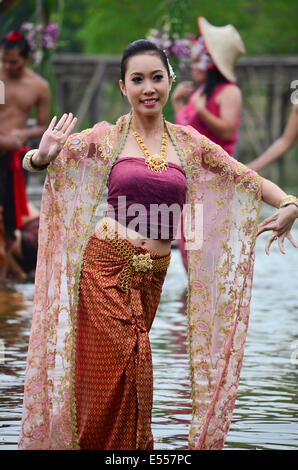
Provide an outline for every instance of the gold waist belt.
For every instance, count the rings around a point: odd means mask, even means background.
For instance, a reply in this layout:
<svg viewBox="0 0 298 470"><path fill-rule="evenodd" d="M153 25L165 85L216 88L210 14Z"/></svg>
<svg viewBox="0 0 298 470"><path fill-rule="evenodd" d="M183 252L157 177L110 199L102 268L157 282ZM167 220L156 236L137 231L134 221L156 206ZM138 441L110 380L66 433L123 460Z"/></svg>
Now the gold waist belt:
<svg viewBox="0 0 298 470"><path fill-rule="evenodd" d="M139 253L139 251L148 251L141 247L136 247L127 240L119 237L116 231L114 231L107 223L103 223L97 233L97 234L104 238L109 240L116 249L120 256L126 260L126 262L119 279L118 285L122 290L127 292L130 289L132 277L138 273L146 273L150 271L155 272L166 271L170 263L171 253L165 256L157 257L159 255L152 255L148 252L143 253Z"/></svg>

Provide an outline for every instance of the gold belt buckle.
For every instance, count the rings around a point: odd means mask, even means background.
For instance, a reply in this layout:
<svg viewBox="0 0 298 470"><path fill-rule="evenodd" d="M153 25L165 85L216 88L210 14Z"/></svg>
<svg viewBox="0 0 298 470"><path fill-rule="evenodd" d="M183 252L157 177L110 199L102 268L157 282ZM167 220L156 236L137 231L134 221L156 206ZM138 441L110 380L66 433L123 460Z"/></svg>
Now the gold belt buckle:
<svg viewBox="0 0 298 470"><path fill-rule="evenodd" d="M132 261L132 265L135 271L138 272L145 272L151 269L153 269L153 261L150 256L150 253L148 253L144 254L134 255Z"/></svg>

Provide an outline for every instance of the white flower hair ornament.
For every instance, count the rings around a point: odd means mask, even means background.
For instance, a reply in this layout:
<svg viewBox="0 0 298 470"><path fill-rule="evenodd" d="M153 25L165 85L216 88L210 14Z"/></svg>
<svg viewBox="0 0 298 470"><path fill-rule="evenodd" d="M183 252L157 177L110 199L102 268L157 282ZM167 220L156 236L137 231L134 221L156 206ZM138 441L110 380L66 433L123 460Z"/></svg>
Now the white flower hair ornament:
<svg viewBox="0 0 298 470"><path fill-rule="evenodd" d="M169 68L170 76L171 77L173 82L175 82L176 78L176 75L171 65L167 56L166 51L163 51L165 54L167 58L168 68Z"/></svg>
<svg viewBox="0 0 298 470"><path fill-rule="evenodd" d="M167 58L168 64L168 65L170 73L170 77L172 77L172 81L175 82L176 78L176 75L168 59Z"/></svg>

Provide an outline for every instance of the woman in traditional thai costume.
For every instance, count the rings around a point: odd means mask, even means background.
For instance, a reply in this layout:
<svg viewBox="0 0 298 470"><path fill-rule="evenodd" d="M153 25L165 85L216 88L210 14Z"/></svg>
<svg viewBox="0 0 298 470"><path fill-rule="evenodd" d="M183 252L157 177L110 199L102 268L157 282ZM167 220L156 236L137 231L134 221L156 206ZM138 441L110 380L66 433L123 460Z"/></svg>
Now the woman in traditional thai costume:
<svg viewBox="0 0 298 470"><path fill-rule="evenodd" d="M175 115L175 124L190 125L203 135L222 147L229 155L233 156L235 147L238 137L238 131L240 124L242 101L242 93L236 82L235 65L239 56L245 52L245 47L237 30L231 25L220 27L213 26L204 17L199 17L198 22L200 37L193 41L191 54L192 62L192 75L194 82L200 86L195 90L193 83L189 81L181 82L175 89L172 95L172 104ZM187 254L185 248L185 241L183 237L177 240L184 266L187 270Z"/></svg>
<svg viewBox="0 0 298 470"><path fill-rule="evenodd" d="M154 44L141 40L128 46L122 58L120 88L131 104L132 112L119 118L115 126L101 121L91 129L72 134L76 121L71 114L63 116L57 124L54 117L38 149L27 154L23 165L28 169L48 168L42 199L34 308L26 372L23 414L19 449L153 449L151 426L152 396L152 361L148 334L156 311L170 258L171 242L175 235L174 218L166 223L145 218L138 218L139 226L130 226L133 204L141 202L147 209L149 203L182 206L185 200L190 208L189 256L188 329L193 408L189 437L190 449L222 448L230 425L238 384L248 321L257 223L261 199L277 207L286 195L283 191L233 159L220 147L201 135L191 127L177 126L163 120L162 114L172 83L172 77L165 55ZM291 239L290 230L298 211L294 203L276 212L260 231L274 230L265 249L278 237L281 248L285 236ZM103 219L96 226L96 214L107 184L109 208ZM119 217L124 208L127 219ZM120 203L114 204L118 195Z"/></svg>

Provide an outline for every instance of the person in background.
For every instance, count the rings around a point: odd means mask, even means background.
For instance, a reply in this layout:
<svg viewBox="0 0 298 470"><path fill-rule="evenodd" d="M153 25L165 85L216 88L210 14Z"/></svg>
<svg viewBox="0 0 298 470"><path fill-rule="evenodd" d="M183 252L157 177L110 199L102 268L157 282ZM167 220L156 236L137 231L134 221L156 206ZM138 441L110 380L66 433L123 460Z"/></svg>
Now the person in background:
<svg viewBox="0 0 298 470"><path fill-rule="evenodd" d="M8 255L15 240L15 230L21 229L23 225L23 217L29 215L25 184L21 161L28 148L26 144L29 139L40 138L48 126L50 110L50 92L48 82L26 66L30 56L30 49L28 43L19 31L14 31L5 37L0 44L1 61L0 72L0 79L4 85L4 104L0 104L0 205L3 214L2 225L5 235L5 241L0 241L6 245L0 249ZM36 110L36 126L27 129L27 122L32 110ZM6 278L7 260L5 256L1 263L0 271L2 280Z"/></svg>
<svg viewBox="0 0 298 470"><path fill-rule="evenodd" d="M172 103L175 115L175 124L190 125L214 142L218 144L232 156L234 152L234 147L237 140L237 132L240 124L242 100L242 93L236 83L235 64L238 57L246 51L238 33L233 26L229 25L218 27L213 26L204 17L199 17L198 22L200 33L199 39L194 41L192 49L192 75L194 80L199 86L196 90L191 82L182 82L175 89L172 95ZM188 99L187 104L183 104L185 99Z"/></svg>
<svg viewBox="0 0 298 470"><path fill-rule="evenodd" d="M289 118L286 126L282 135L260 156L246 165L257 172L261 170L283 156L283 155L293 147L297 141L298 137L298 104L293 104Z"/></svg>
<svg viewBox="0 0 298 470"><path fill-rule="evenodd" d="M238 136L238 130L240 125L242 102L242 92L236 83L235 64L238 57L246 51L240 35L232 25L220 27L213 26L204 17L198 17L198 23L200 34L199 39L194 41L192 49L192 75L194 80L199 86L196 90L193 83L188 81L180 83L175 89L172 95L172 104L175 116L175 124L190 125L198 131L220 146L232 156ZM187 254L185 250L185 238L178 238L177 245L180 250L184 266L187 271ZM183 217L180 222L183 230ZM185 105L184 100L188 100Z"/></svg>
<svg viewBox="0 0 298 470"><path fill-rule="evenodd" d="M30 280L34 279L35 270L37 258L38 244L39 216L39 212L36 207L29 203L28 205L29 215L23 217L23 226L15 231L15 239L8 255L7 266L7 272L8 278L15 280Z"/></svg>

